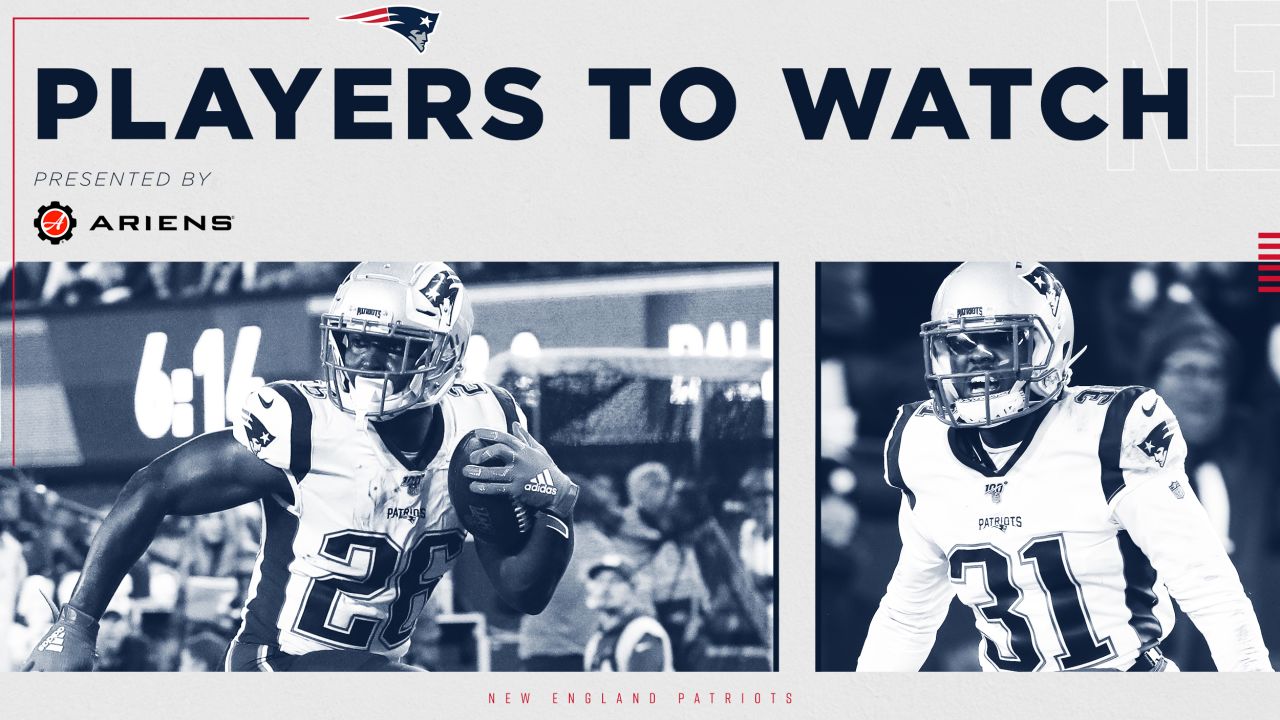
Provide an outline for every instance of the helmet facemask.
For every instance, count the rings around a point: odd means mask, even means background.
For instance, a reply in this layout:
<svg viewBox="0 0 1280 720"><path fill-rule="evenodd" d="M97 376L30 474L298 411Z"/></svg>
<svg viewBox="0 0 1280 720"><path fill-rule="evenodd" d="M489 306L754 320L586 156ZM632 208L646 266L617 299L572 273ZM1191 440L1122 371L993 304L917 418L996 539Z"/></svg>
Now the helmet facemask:
<svg viewBox="0 0 1280 720"><path fill-rule="evenodd" d="M1070 376L1065 363L1069 347L1059 348L1043 319L1035 314L1004 315L963 317L924 323L921 328L927 382L936 416L953 427L991 427L1033 412L1058 395Z"/></svg>
<svg viewBox="0 0 1280 720"><path fill-rule="evenodd" d="M321 320L323 356L322 365L331 400L343 411L374 420L385 420L414 408L438 403L461 371L461 360L465 352L466 340L454 333L439 333L405 326L399 323L384 323L327 314ZM385 345L388 338L399 342L390 362L394 369L366 369L346 366L346 356L351 340L360 335Z"/></svg>

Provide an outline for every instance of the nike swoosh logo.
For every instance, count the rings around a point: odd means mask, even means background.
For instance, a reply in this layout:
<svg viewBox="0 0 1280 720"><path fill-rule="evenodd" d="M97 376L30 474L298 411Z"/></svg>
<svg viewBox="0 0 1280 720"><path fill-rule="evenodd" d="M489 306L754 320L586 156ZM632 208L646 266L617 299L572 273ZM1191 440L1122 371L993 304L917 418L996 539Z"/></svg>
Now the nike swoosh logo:
<svg viewBox="0 0 1280 720"><path fill-rule="evenodd" d="M1152 416L1158 404L1158 399L1148 408L1141 408L1145 416L1150 417Z"/></svg>
<svg viewBox="0 0 1280 720"><path fill-rule="evenodd" d="M271 408L274 403L274 400L269 400L259 394L259 399L263 407L268 409Z"/></svg>

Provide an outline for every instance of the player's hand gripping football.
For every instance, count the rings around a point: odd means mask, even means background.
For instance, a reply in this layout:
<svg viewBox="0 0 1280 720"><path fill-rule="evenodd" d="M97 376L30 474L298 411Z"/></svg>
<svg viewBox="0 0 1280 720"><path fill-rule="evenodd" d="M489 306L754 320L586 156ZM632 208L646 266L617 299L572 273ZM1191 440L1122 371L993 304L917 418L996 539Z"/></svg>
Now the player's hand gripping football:
<svg viewBox="0 0 1280 720"><path fill-rule="evenodd" d="M99 622L69 606L63 606L54 623L31 652L20 671L49 672L80 672L93 670Z"/></svg>
<svg viewBox="0 0 1280 720"><path fill-rule="evenodd" d="M556 465L545 450L520 423L514 423L513 428L515 435L491 429L477 429L476 437L491 444L470 454L470 463L463 468L463 476L473 479L469 488L475 493L487 495L506 494L528 508L544 510L562 518L570 518L580 490ZM501 461L501 465L490 467L483 464L494 460Z"/></svg>

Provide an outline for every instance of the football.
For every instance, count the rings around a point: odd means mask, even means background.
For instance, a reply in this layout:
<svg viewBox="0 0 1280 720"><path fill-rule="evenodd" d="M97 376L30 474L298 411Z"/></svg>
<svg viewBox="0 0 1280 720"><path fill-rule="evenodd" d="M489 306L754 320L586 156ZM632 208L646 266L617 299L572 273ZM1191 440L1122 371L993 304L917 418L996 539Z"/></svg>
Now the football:
<svg viewBox="0 0 1280 720"><path fill-rule="evenodd" d="M477 539L495 546L508 555L513 555L521 551L527 541L532 523L531 515L524 506L505 495L483 495L472 492L469 486L473 480L462 475L463 467L469 464L469 457L472 452L483 448L489 443L476 437L474 429L460 440L452 454L448 472L448 487L450 499L463 527ZM501 460L491 460L483 465L490 466L501 466Z"/></svg>

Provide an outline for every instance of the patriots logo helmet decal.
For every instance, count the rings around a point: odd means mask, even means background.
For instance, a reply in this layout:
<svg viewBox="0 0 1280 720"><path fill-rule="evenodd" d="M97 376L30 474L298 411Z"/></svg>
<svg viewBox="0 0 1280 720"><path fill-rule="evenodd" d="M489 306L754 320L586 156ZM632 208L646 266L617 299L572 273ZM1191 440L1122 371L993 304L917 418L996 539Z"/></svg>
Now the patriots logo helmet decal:
<svg viewBox="0 0 1280 720"><path fill-rule="evenodd" d="M1136 445L1142 452L1156 461L1161 467L1165 466L1168 454L1174 434L1173 430L1168 421L1163 421L1152 429L1150 433Z"/></svg>
<svg viewBox="0 0 1280 720"><path fill-rule="evenodd" d="M354 21L380 26L396 32L412 43L419 52L424 52L430 35L435 28L439 13L434 13L408 6L388 6L369 10L338 18L339 20Z"/></svg>
<svg viewBox="0 0 1280 720"><path fill-rule="evenodd" d="M462 287L460 279L451 271L443 270L434 274L418 291L426 300L426 306L420 307L419 311L431 317L440 318L447 323L452 323L453 311L460 291Z"/></svg>
<svg viewBox="0 0 1280 720"><path fill-rule="evenodd" d="M1044 296L1049 305L1052 315L1056 318L1063 291L1063 286L1049 270L1042 266L1037 265L1030 273L1022 276L1037 292Z"/></svg>

